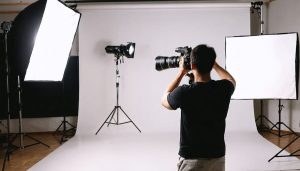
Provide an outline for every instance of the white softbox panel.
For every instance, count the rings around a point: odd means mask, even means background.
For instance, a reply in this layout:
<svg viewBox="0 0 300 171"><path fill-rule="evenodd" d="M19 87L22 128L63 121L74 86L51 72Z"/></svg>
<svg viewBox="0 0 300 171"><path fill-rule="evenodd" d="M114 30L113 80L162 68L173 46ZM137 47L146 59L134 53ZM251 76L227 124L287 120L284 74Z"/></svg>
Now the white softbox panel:
<svg viewBox="0 0 300 171"><path fill-rule="evenodd" d="M63 77L64 72L67 62L72 45L73 40L79 23L80 17L80 13L79 13L68 7L60 1L56 0L48 0L46 5L41 23L38 32L36 36L35 42L30 59L30 62L26 72L25 80L28 81L61 81Z"/></svg>
<svg viewBox="0 0 300 171"><path fill-rule="evenodd" d="M232 74L236 81L236 89L231 99L297 99L297 75L298 71L296 62L298 58L297 49L297 40L298 36L297 33L288 33L284 34L265 35L253 36L226 37L226 69Z"/></svg>

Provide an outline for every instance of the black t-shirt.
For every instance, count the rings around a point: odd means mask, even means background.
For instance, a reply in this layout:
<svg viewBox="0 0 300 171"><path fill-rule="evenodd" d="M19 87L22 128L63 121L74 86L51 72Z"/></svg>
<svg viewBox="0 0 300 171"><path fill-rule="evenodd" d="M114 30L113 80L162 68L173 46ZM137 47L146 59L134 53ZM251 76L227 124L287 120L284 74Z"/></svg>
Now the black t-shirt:
<svg viewBox="0 0 300 171"><path fill-rule="evenodd" d="M203 158L215 158L225 156L225 143L224 139L225 127L225 121L229 106L231 96L234 90L234 86L229 80L220 80L218 81L212 80L208 82L197 82L190 85L183 85L176 88L168 95L168 102L173 109L181 108L180 145L179 155L184 158L188 159Z"/></svg>

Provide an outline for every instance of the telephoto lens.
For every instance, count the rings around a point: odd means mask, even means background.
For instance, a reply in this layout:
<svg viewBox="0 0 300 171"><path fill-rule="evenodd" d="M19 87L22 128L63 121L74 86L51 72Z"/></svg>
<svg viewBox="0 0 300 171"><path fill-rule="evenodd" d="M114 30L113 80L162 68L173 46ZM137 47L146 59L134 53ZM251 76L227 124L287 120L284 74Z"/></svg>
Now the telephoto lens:
<svg viewBox="0 0 300 171"><path fill-rule="evenodd" d="M161 71L170 68L175 68L179 67L180 59L180 57L184 57L183 58L184 67L187 69L191 69L190 62L190 54L192 50L192 48L187 46L183 47L179 47L175 49L175 52L180 53L180 54L180 56L171 56L172 57L161 56L157 56L155 59L155 67L157 71Z"/></svg>
<svg viewBox="0 0 300 171"><path fill-rule="evenodd" d="M161 71L169 68L175 68L179 67L180 57L178 56L167 57L163 56L157 56L155 59L155 67L157 71Z"/></svg>

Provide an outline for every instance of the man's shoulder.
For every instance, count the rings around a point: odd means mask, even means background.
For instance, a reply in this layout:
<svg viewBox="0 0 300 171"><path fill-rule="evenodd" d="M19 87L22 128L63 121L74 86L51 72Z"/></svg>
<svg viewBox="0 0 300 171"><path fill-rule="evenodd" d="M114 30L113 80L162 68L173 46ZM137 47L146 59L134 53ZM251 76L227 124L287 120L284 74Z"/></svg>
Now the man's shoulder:
<svg viewBox="0 0 300 171"><path fill-rule="evenodd" d="M231 81L226 79L221 79L223 80L215 80L216 85L217 84L224 85L230 85L234 86L232 82Z"/></svg>
<svg viewBox="0 0 300 171"><path fill-rule="evenodd" d="M233 93L235 88L234 84L230 81L226 79L221 79L223 80L217 80L216 83L220 89L223 89L231 93L229 94L232 94Z"/></svg>
<svg viewBox="0 0 300 171"><path fill-rule="evenodd" d="M177 87L177 89L180 89L182 91L186 90L190 90L194 88L203 87L203 86L206 87L215 87L212 85L216 85L222 87L230 87L234 88L234 86L232 82L228 80L224 79L220 80L212 80L208 82L205 83L201 82L203 83L198 82L200 83L184 84L182 85Z"/></svg>

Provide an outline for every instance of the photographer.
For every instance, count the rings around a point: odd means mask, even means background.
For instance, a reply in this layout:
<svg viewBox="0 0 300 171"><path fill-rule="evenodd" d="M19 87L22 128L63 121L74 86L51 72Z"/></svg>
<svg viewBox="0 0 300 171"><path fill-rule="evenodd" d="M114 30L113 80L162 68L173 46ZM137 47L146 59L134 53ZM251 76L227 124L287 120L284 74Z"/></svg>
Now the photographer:
<svg viewBox="0 0 300 171"><path fill-rule="evenodd" d="M220 171L225 170L225 143L224 139L225 127L225 121L229 106L231 96L234 92L235 82L234 78L225 70L215 62L216 54L214 49L205 45L199 45L191 51L191 70L195 81L190 85L185 85L179 86L183 76L189 72L182 59L180 61L179 72L173 81L168 86L162 97L162 105L168 109L172 110L181 109L180 147L179 151L180 159L178 166L178 171ZM220 78L220 80L212 80L210 74L212 69L214 69Z"/></svg>

